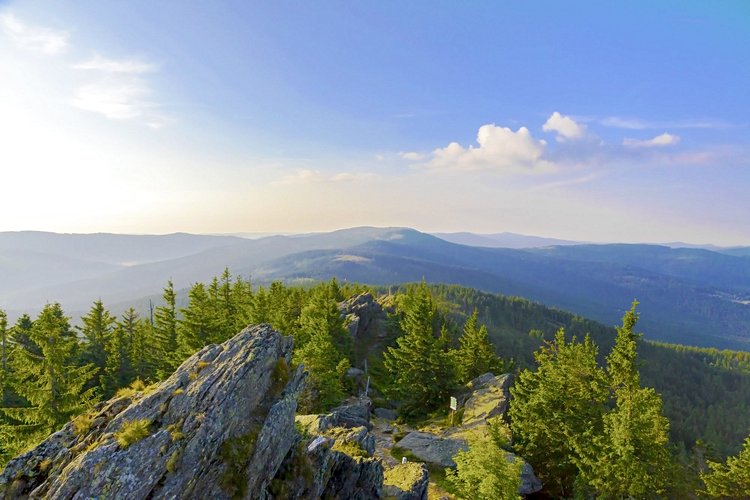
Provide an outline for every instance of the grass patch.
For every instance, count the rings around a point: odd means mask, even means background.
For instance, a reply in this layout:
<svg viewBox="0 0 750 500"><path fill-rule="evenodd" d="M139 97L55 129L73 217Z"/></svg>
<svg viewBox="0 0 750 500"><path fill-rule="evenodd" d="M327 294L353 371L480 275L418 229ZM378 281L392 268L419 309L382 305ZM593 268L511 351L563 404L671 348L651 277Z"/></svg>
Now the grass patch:
<svg viewBox="0 0 750 500"><path fill-rule="evenodd" d="M174 473L176 469L177 463L181 455L180 450L175 450L170 456L166 463L166 468L169 473Z"/></svg>
<svg viewBox="0 0 750 500"><path fill-rule="evenodd" d="M185 392L183 388L178 388L173 391L173 396L177 396L182 394Z"/></svg>
<svg viewBox="0 0 750 500"><path fill-rule="evenodd" d="M244 472L254 451L259 431L258 429L253 429L249 433L226 440L221 446L219 451L219 455L226 467L224 472L221 477L221 487L233 498L243 498L247 496L247 483Z"/></svg>
<svg viewBox="0 0 750 500"><path fill-rule="evenodd" d="M72 420L74 434L79 437L88 432L92 426L93 420L93 416L89 413L84 413L79 415Z"/></svg>
<svg viewBox="0 0 750 500"><path fill-rule="evenodd" d="M39 463L38 468L40 472L45 473L46 473L52 463L52 459L44 459Z"/></svg>
<svg viewBox="0 0 750 500"><path fill-rule="evenodd" d="M362 448L360 444L354 441L335 440L332 449L343 453L349 456L354 457L368 457L369 455L366 450Z"/></svg>
<svg viewBox="0 0 750 500"><path fill-rule="evenodd" d="M288 382L290 377L290 369L284 357L280 357L274 366L271 377L272 384L271 389L274 394L280 393L284 388Z"/></svg>
<svg viewBox="0 0 750 500"><path fill-rule="evenodd" d="M167 429L169 431L172 441L178 441L184 438L184 434L181 431L181 423L175 423L168 426Z"/></svg>
<svg viewBox="0 0 750 500"><path fill-rule="evenodd" d="M199 373L204 369L209 366L210 366L211 362L209 361L204 361L202 360L197 362L196 369L197 373Z"/></svg>
<svg viewBox="0 0 750 500"><path fill-rule="evenodd" d="M413 485L422 478L422 463L408 462L405 464L399 464L384 471L384 479L383 484L396 487L403 491L410 491Z"/></svg>
<svg viewBox="0 0 750 500"><path fill-rule="evenodd" d="M115 434L116 441L121 448L125 449L131 445L149 436L150 432L149 428L152 423L147 419L136 419L131 421L123 423L120 431Z"/></svg>

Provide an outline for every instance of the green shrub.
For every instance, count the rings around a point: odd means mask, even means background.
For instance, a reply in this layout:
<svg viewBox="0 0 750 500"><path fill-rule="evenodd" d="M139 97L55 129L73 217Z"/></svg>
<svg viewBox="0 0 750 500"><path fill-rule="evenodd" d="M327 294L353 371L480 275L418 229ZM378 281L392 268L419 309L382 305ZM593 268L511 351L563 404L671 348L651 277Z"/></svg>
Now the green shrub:
<svg viewBox="0 0 750 500"><path fill-rule="evenodd" d="M246 434L228 439L222 444L219 451L219 455L226 467L221 479L221 487L233 498L244 498L247 493L247 484L244 472L254 451L258 435L258 429L254 429Z"/></svg>
<svg viewBox="0 0 750 500"><path fill-rule="evenodd" d="M81 436L89 431L93 422L93 416L89 413L83 413L72 420L73 427L73 431L76 436Z"/></svg>
<svg viewBox="0 0 750 500"><path fill-rule="evenodd" d="M127 422L124 422L120 431L115 434L116 441L120 447L124 449L150 435L149 426L150 428L151 422L147 419L138 419Z"/></svg>
<svg viewBox="0 0 750 500"><path fill-rule="evenodd" d="M274 367L271 378L272 386L271 388L273 393L280 393L284 388L288 382L290 377L290 370L285 358L279 358Z"/></svg>

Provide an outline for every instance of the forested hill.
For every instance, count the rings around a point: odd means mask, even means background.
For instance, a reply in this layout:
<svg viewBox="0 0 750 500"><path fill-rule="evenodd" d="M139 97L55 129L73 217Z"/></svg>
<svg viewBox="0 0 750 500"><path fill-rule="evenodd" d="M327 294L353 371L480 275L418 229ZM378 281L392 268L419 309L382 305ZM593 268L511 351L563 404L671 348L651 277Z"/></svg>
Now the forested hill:
<svg viewBox="0 0 750 500"><path fill-rule="evenodd" d="M59 235L47 233L0 233L0 305L14 318L23 311L38 311L43 303L59 301L67 311L84 312L93 297L100 297L119 314L143 297L156 297L169 278L178 290L209 279L227 266L258 284L281 280L288 283L316 282L336 277L343 281L383 285L424 279L434 283L453 283L502 294L522 296L609 324L616 324L633 297L641 299L642 325L648 339L698 346L750 350L750 259L741 249L725 253L695 248L672 248L654 245L564 245L531 249L493 248L457 244L407 228L374 228L364 227L309 235L265 237L254 240L231 237L183 235L145 236L111 235Z"/></svg>
<svg viewBox="0 0 750 500"><path fill-rule="evenodd" d="M653 387L663 396L665 414L670 418L672 441L680 446L692 447L698 438L711 446L715 452L722 455L737 452L750 428L750 352L685 347L680 345L643 341L639 347L639 354L642 361L641 370L644 385ZM479 311L479 321L485 324L498 353L514 359L518 368L532 367L534 363L533 354L545 340L552 340L557 329L564 328L568 337L576 335L580 341L588 333L599 347L600 362L613 345L616 332L614 328L561 310L548 307L522 298L497 295L459 286L438 285L431 287L437 300L448 310L452 311L452 318L460 324L475 307Z"/></svg>

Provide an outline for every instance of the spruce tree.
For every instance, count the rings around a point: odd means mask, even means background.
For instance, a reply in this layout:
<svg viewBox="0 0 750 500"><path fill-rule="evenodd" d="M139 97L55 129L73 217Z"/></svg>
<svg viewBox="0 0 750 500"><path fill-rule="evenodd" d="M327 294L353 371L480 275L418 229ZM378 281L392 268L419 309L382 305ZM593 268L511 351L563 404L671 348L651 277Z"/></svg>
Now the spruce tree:
<svg viewBox="0 0 750 500"><path fill-rule="evenodd" d="M82 362L85 364L89 363L96 367L95 382L103 387L104 385L104 375L107 362L107 353L109 341L116 322L116 319L105 309L101 300L96 300L92 306L88 314L81 318L83 325L77 328L82 332L84 339L84 344L82 348Z"/></svg>
<svg viewBox="0 0 750 500"><path fill-rule="evenodd" d="M4 427L4 434L12 437L17 450L21 450L45 437L92 404L95 396L95 388L85 389L97 372L97 368L92 365L77 366L77 339L58 303L52 305L47 304L34 322L28 339L35 349L20 345L13 362L15 391L29 403L28 407L2 408L3 413L14 422Z"/></svg>
<svg viewBox="0 0 750 500"><path fill-rule="evenodd" d="M0 310L0 399L0 406L4 407L8 405L10 401L11 383L11 374L10 365L11 351L10 332L8 328L7 315L4 310Z"/></svg>
<svg viewBox="0 0 750 500"><path fill-rule="evenodd" d="M231 299L234 306L235 313L234 320L232 327L233 334L236 334L249 325L252 324L254 296L250 280L244 280L239 276L232 285L231 294Z"/></svg>
<svg viewBox="0 0 750 500"><path fill-rule="evenodd" d="M413 415L422 414L447 402L455 380L451 377L452 363L435 334L435 319L436 311L429 288L423 282L405 295L401 309L402 317L400 324L403 334L396 341L396 347L389 347L384 354L384 365L389 372L392 380L389 391L392 396L403 403L402 413Z"/></svg>
<svg viewBox="0 0 750 500"><path fill-rule="evenodd" d="M521 485L521 473L523 465L523 461L517 457L513 457L503 449L508 443L509 430L500 421L489 421L485 429L480 428L467 436L469 445L469 449L465 451L460 451L453 457L456 464L456 470L446 469L448 480L452 485L459 498L475 500L514 500L519 499L518 491Z"/></svg>
<svg viewBox="0 0 750 500"><path fill-rule="evenodd" d="M173 283L170 279L163 292L163 296L164 304L155 308L154 319L154 342L156 346L156 357L155 355L157 375L160 379L166 378L178 367L182 360L178 350L176 296L174 289Z"/></svg>
<svg viewBox="0 0 750 500"><path fill-rule="evenodd" d="M742 449L737 456L728 457L725 463L721 463L708 461L708 471L701 473L701 478L705 484L705 489L704 493L711 498L750 498L750 436L744 440Z"/></svg>
<svg viewBox="0 0 750 500"><path fill-rule="evenodd" d="M662 399L652 388L641 388L637 360L637 341L641 336L633 331L639 317L635 310L638 303L634 301L630 310L624 315L622 327L618 327L615 344L607 359L607 370L615 400L614 408L604 415L604 433L599 441L601 450L584 469L585 481L602 497L652 497L664 494L669 485L672 463L668 448L669 436L669 422L662 414Z"/></svg>
<svg viewBox="0 0 750 500"><path fill-rule="evenodd" d="M536 371L523 370L511 390L513 397L509 412L516 448L519 454L531 463L546 489L553 496L569 497L573 495L576 483L580 483L579 468L597 454L597 449L593 447L594 438L602 434L602 418L609 395L608 383L605 372L597 363L597 346L587 337L582 344L574 337L570 342L566 342L564 330L559 329L553 342L547 344L534 354L537 365Z"/></svg>
<svg viewBox="0 0 750 500"><path fill-rule="evenodd" d="M185 359L201 348L208 344L220 341L220 320L217 316L206 288L202 283L197 283L190 288L188 307L181 309L182 319L178 321L177 332L177 343L181 360Z"/></svg>
<svg viewBox="0 0 750 500"><path fill-rule="evenodd" d="M466 321L460 341L460 347L456 353L456 364L460 383L466 383L478 376L488 372L492 372L497 375L504 372L505 366L502 360L496 355L492 345L489 341L487 329L483 324L477 329L478 313L476 307L472 314Z"/></svg>
<svg viewBox="0 0 750 500"><path fill-rule="evenodd" d="M123 323L127 325L126 329L130 330L130 324L133 323L131 348L130 357L133 378L143 381L148 381L154 379L156 374L155 369L156 364L155 356L158 352L154 345L154 328L148 321L137 317L137 313L131 314L132 309L127 311L123 317ZM132 320L134 317L136 318L134 324Z"/></svg>
<svg viewBox="0 0 750 500"><path fill-rule="evenodd" d="M113 331L107 350L107 365L105 371L105 394L110 397L118 389L126 386L135 379L132 360L133 346L139 321L138 314L132 307L125 312Z"/></svg>

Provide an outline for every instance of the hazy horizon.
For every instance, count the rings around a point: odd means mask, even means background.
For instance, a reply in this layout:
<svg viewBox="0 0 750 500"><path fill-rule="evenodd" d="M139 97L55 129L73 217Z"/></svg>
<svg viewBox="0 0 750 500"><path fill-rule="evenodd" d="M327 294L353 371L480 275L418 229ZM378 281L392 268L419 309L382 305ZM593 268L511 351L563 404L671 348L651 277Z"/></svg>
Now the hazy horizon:
<svg viewBox="0 0 750 500"><path fill-rule="evenodd" d="M0 231L0 234L5 233L33 232L66 235L103 235L107 234L121 236L167 236L177 234L186 234L200 236L231 236L246 239L257 239L278 236L302 236L328 233L360 228L370 228L381 229L396 228L411 229L439 237L443 235L455 235L464 234L488 237L504 235L525 238L545 240L556 240L569 242L575 244L633 244L676 246L683 245L701 247L713 247L726 249L749 246L747 245L718 245L710 241L682 241L678 240L670 241L656 240L652 241L638 240L629 241L625 240L575 240L561 236L556 236L518 233L509 231L477 232L465 231L432 231L406 226L376 226L364 225L362 226L340 227L326 231L274 232L246 232L206 233L180 231L153 233L134 233L105 231L85 232L61 232L31 229Z"/></svg>
<svg viewBox="0 0 750 500"><path fill-rule="evenodd" d="M25 230L84 233L160 234L305 233L360 226L411 227L426 232L512 233L591 242L686 242L724 246L750 246L750 122L749 6L745 1L605 4L588 1L570 3L351 3L225 2L185 6L181 3L11 0L0 5L0 159L5 189L0 199L0 231Z"/></svg>

